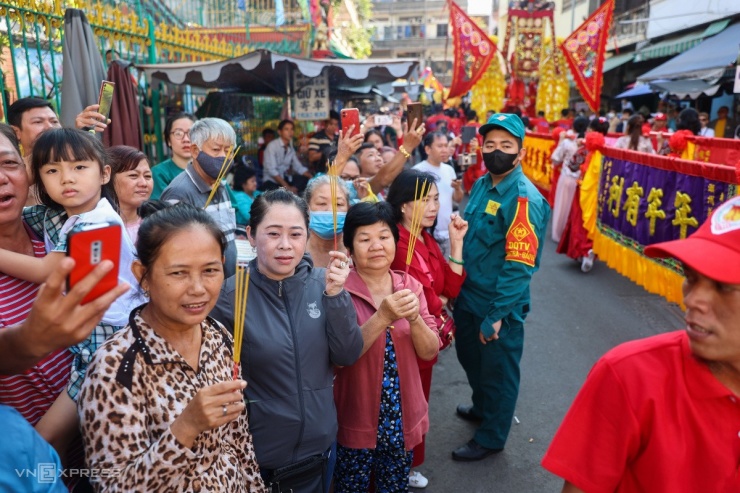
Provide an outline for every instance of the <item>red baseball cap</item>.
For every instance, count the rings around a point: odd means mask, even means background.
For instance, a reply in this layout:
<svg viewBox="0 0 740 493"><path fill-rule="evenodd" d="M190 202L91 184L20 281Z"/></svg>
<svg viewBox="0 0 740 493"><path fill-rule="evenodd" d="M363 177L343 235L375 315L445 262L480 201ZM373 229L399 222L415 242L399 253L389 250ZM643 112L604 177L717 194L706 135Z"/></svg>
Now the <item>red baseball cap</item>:
<svg viewBox="0 0 740 493"><path fill-rule="evenodd" d="M648 257L659 258L673 257L705 276L719 282L731 284L740 284L740 196L736 196L725 202L715 209L709 219L704 222L701 227L688 238L654 244L645 248L645 253Z"/></svg>
<svg viewBox="0 0 740 493"><path fill-rule="evenodd" d="M655 113L652 115L655 121L667 121L667 117L664 113L658 112L659 113Z"/></svg>

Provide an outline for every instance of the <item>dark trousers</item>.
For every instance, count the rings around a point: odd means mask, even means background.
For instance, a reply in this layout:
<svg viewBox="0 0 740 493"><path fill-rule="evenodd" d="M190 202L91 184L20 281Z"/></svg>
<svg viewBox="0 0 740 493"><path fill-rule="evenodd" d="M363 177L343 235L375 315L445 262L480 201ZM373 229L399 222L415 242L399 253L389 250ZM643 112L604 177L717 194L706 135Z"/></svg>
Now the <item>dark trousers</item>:
<svg viewBox="0 0 740 493"><path fill-rule="evenodd" d="M495 449L504 448L512 422L519 390L520 374L519 364L521 359L523 347L523 323L505 318L497 340L490 341L484 345L479 340L480 327L483 319L466 310L456 309L453 314L457 330L455 344L458 359L466 373L467 378L472 390L473 412L482 417L482 421L474 436L475 441L485 447Z"/></svg>

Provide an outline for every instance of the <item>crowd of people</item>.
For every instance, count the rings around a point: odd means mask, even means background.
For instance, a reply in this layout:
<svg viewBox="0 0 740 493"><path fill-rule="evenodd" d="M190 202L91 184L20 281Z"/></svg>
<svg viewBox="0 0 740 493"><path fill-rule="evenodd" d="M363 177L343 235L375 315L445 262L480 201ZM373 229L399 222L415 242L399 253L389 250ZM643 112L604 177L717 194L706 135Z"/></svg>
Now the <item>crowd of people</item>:
<svg viewBox="0 0 740 493"><path fill-rule="evenodd" d="M47 491L104 491L397 492L428 486L423 471L430 404L431 384L438 353L453 345L470 387L472 402L456 406L457 417L477 424L473 437L450 452L455 461L478 461L505 450L518 396L525 321L531 309L530 280L539 267L551 211L550 203L522 173L527 122L514 113L491 113L481 126L474 112L439 111L418 122L392 116L390 125L378 125L370 114L359 133L343 132L338 115L333 112L310 141L303 161L293 144L294 122L282 120L254 164L239 161L227 177L222 170L237 141L229 122L181 113L170 116L163 132L172 157L152 167L141 151L123 146L104 149L96 135L107 123L94 104L77 116L78 129L61 128L48 102L27 97L10 106L9 125L0 124L0 281L4 299L0 322L0 408L14 447L0 445L0 457L20 471L40 463L96 474L68 475L44 485ZM689 360L703 373L684 385L713 384L715 397L738 389L734 363L740 351L711 341L715 334L732 342L731 323L740 311L738 271L722 267L719 258L738 257L739 214L722 216L740 207L737 200L717 209L711 222L687 241L655 245L648 255L678 257L687 271L688 330L608 354L595 368L544 459L544 466L565 479L564 491L617 491L636 491L646 484L711 484L690 471L677 480L666 466L649 479L656 458L679 442L667 439L669 428L655 430L652 399L676 382L667 376ZM608 117L570 119L564 112L552 164L562 170L554 202L552 232L558 251L582 262L581 270L590 271L595 258L578 207L579 178L609 129ZM104 260L77 285L64 284L75 262L66 256L70 237L79 230L106 225L121 229L118 266ZM33 476L0 472L0 489L40 491ZM118 267L117 287L87 303L82 301L106 273ZM624 384L648 369L659 374L653 388L624 392ZM606 413L592 413L606 398L628 432L612 426ZM627 148L638 148L640 121L627 120ZM697 256L691 243L717 249L714 257ZM608 448L588 446L597 429ZM641 455L653 431L663 440ZM245 257L237 242L247 241L255 255ZM711 480L730 488L733 475ZM691 414L718 416L714 406ZM547 122L540 118L532 125L544 130Z"/></svg>

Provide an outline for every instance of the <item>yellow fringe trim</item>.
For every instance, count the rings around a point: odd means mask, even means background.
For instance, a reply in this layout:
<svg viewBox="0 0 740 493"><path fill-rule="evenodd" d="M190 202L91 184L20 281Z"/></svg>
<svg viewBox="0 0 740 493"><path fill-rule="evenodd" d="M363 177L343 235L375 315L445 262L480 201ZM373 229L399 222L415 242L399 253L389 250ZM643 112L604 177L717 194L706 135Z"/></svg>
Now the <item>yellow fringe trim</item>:
<svg viewBox="0 0 740 493"><path fill-rule="evenodd" d="M643 287L648 291L662 296L670 302L677 303L683 308L683 295L682 290L683 276L602 234L597 227L598 205L598 191L602 161L602 154L597 151L593 155L586 173L581 184L580 201L583 212L584 226L594 243L593 250L608 266Z"/></svg>

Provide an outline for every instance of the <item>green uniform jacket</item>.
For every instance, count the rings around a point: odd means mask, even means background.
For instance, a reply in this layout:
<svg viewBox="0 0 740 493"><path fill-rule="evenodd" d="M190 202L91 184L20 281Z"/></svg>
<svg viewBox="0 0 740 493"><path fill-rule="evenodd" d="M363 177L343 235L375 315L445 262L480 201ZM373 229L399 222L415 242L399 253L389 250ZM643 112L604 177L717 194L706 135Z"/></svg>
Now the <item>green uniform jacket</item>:
<svg viewBox="0 0 740 493"><path fill-rule="evenodd" d="M523 323L529 310L530 299L529 284L533 273L538 269L550 213L549 204L532 183L523 175L522 168L518 166L497 185L493 188L490 173L483 176L475 183L463 215L469 224L469 229L465 237L463 256L467 275L456 305L484 319L480 329L487 338L493 335L492 324L507 317Z"/></svg>
<svg viewBox="0 0 740 493"><path fill-rule="evenodd" d="M179 167L170 159L168 159L159 163L152 168L153 190L150 198L153 200L159 200L163 191L175 177L176 177L185 170Z"/></svg>

